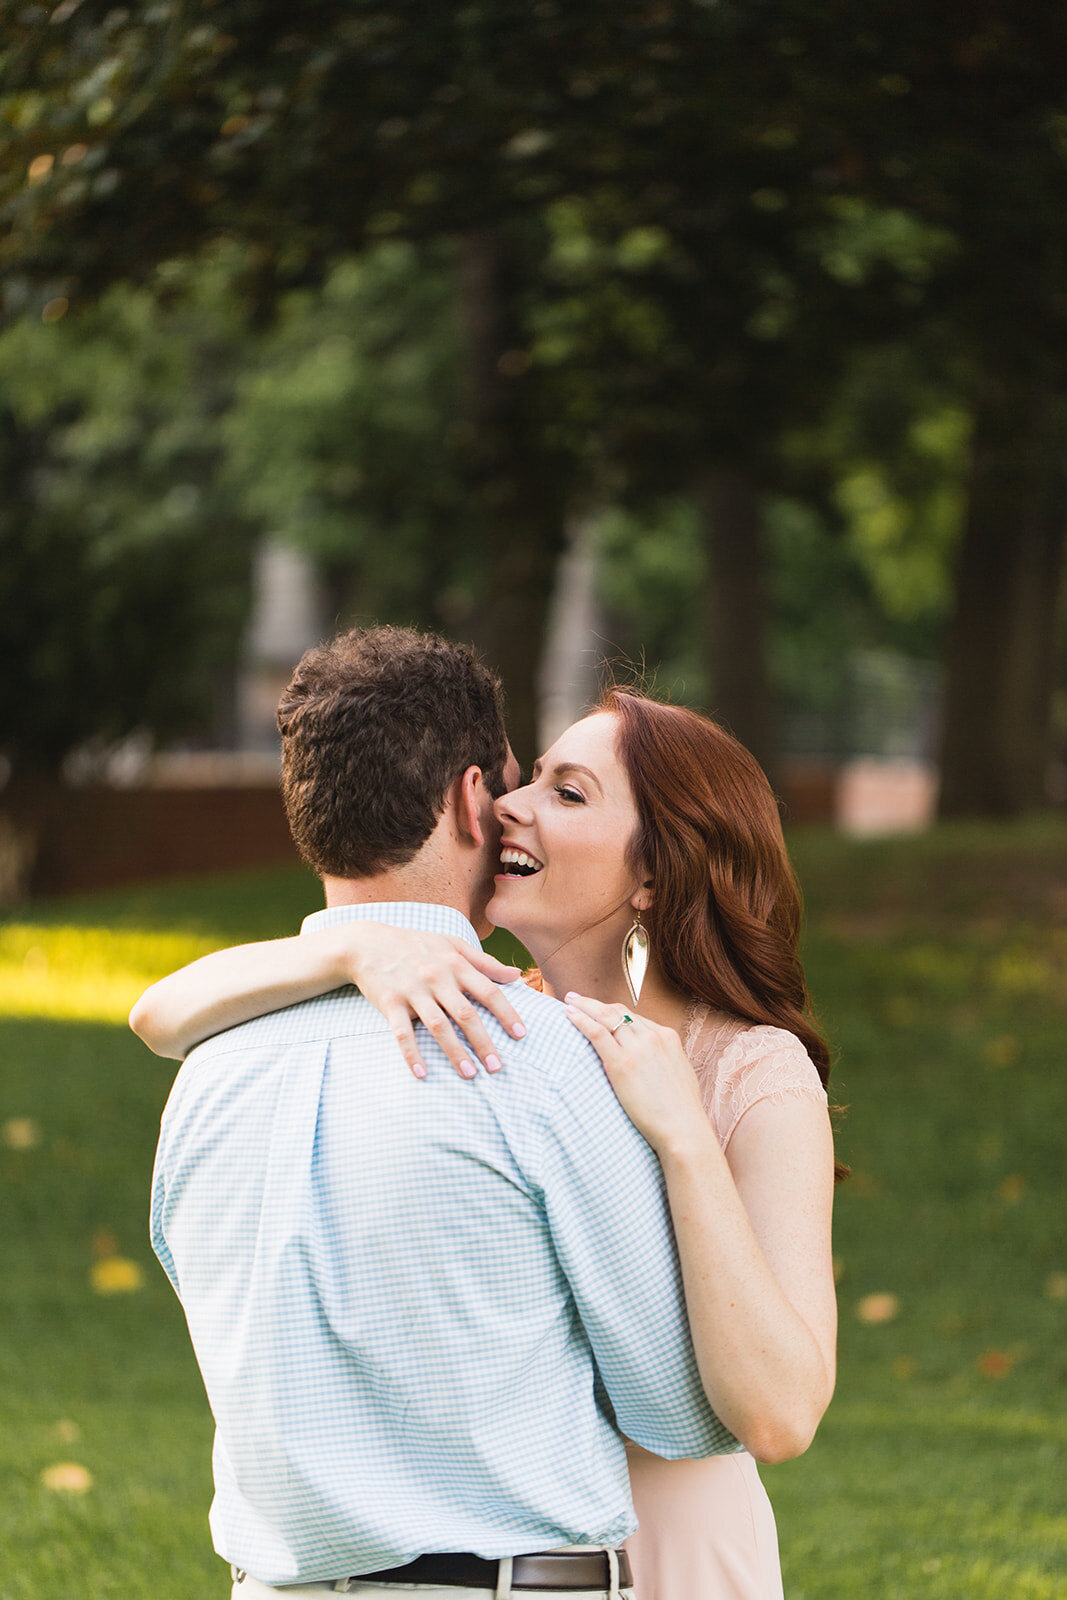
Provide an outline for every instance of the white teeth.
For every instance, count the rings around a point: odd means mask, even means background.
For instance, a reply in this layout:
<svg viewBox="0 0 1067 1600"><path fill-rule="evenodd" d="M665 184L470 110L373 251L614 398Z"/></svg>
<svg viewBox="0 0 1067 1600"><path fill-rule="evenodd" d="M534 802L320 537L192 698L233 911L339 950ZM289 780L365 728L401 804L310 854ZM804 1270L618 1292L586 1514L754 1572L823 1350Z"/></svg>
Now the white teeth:
<svg viewBox="0 0 1067 1600"><path fill-rule="evenodd" d="M535 871L541 870L543 864L523 851L508 847L501 850L500 859L503 866L519 866Z"/></svg>

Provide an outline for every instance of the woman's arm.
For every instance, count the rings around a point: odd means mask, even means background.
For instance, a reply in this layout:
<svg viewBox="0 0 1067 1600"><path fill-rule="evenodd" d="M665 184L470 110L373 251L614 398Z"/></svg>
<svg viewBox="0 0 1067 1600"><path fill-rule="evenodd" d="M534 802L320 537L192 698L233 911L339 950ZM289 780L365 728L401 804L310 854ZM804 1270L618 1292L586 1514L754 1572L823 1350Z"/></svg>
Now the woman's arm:
<svg viewBox="0 0 1067 1600"><path fill-rule="evenodd" d="M717 1414L759 1461L778 1462L802 1453L810 1443L834 1387L836 1318L830 1235L833 1176L832 1140L827 1113L814 1099L791 1095L751 1106L738 1125L725 1156L702 1105L696 1078L675 1032L639 1018L611 1036L618 1008L575 996L568 1007L576 1024L597 1049L622 1105L656 1152L663 1168L684 1280L691 1333L705 1391Z"/></svg>
<svg viewBox="0 0 1067 1600"><path fill-rule="evenodd" d="M476 1074L470 1055L478 1055L490 1072L501 1066L474 1004L485 1005L515 1038L524 1032L521 1020L497 985L513 981L520 973L460 938L403 929L368 920L345 923L288 938L234 947L208 954L146 989L130 1013L130 1026L156 1054L180 1060L200 1040L264 1013L355 983L389 1021L408 1065L416 1076L426 1076L414 1033L414 1018L422 1021L464 1077ZM470 1044L461 1043L449 1019L462 1027Z"/></svg>

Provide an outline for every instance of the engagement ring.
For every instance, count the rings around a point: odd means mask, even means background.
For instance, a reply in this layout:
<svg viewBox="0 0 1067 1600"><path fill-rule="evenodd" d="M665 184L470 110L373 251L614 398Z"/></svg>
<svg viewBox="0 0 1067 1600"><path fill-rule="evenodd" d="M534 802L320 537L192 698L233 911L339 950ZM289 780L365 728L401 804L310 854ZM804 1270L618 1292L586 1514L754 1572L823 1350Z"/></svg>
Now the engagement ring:
<svg viewBox="0 0 1067 1600"><path fill-rule="evenodd" d="M624 1013L617 1024L609 1031L613 1037L616 1034L619 1028L625 1024L632 1024L634 1020L632 1016L628 1013Z"/></svg>

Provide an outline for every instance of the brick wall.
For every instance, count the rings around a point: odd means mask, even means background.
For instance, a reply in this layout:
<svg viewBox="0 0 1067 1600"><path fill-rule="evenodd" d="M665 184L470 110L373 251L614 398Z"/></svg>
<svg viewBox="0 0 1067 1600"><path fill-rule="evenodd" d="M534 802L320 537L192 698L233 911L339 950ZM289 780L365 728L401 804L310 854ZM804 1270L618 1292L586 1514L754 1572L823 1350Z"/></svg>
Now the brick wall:
<svg viewBox="0 0 1067 1600"><path fill-rule="evenodd" d="M39 793L30 806L23 802L13 829L28 840L28 869L20 872L22 891L38 896L95 890L156 879L292 863L296 858L276 785L260 783L148 785L124 789L106 787L52 788ZM832 821L836 811L837 773L829 766L795 763L787 770L781 787L786 825ZM5 832L4 795L0 793L0 845ZM14 898L10 890L0 883L0 900ZM0 880L16 877L0 863Z"/></svg>
<svg viewBox="0 0 1067 1600"><path fill-rule="evenodd" d="M277 787L225 785L206 787L58 788L37 795L31 810L20 812L16 826L29 840L30 861L25 886L35 896L85 891L147 880L290 863L296 859Z"/></svg>

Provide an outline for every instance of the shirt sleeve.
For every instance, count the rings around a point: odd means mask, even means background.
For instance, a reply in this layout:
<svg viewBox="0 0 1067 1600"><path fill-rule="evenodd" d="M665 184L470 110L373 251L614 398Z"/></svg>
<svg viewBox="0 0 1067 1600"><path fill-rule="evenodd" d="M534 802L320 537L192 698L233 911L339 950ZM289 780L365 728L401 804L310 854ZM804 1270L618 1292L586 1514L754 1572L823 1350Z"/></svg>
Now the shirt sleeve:
<svg viewBox="0 0 1067 1600"><path fill-rule="evenodd" d="M759 1026L745 1031L735 1039L723 1055L713 1079L710 1097L705 1103L724 1150L745 1113L760 1102L799 1096L827 1106L827 1092L812 1061L800 1040L785 1030L769 1026Z"/></svg>
<svg viewBox="0 0 1067 1600"><path fill-rule="evenodd" d="M157 1148L152 1183L149 1233L152 1247L176 1293L180 1294L177 1272L169 1246L166 1239L164 1226L167 1195L166 1168L167 1162L166 1135L166 1113L164 1113L159 1144Z"/></svg>
<svg viewBox="0 0 1067 1600"><path fill-rule="evenodd" d="M567 1278L620 1432L663 1458L700 1457L737 1451L741 1446L714 1414L703 1391L688 1326L681 1275L661 1170L655 1155L624 1113L598 1060L581 1057L559 1078L546 1109L539 1180L556 1255Z"/></svg>

